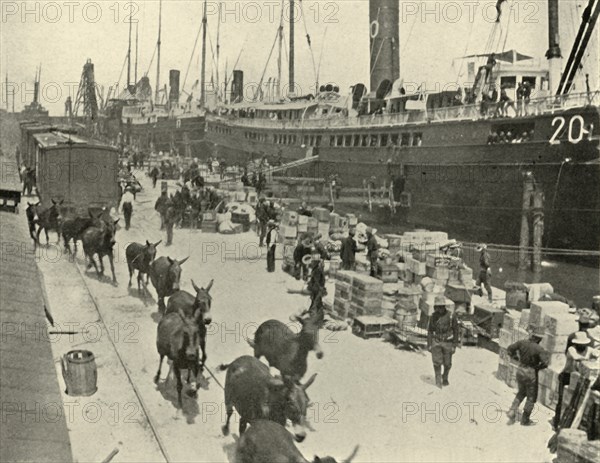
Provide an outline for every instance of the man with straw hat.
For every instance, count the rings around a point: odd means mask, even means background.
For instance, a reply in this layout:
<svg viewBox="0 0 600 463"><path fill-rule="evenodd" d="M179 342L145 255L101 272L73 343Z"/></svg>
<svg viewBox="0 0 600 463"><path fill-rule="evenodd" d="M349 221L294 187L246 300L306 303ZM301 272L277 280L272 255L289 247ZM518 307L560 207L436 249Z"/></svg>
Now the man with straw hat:
<svg viewBox="0 0 600 463"><path fill-rule="evenodd" d="M436 296L434 304L434 312L429 320L428 329L427 346L432 355L432 359L434 368L436 385L440 388L449 385L448 375L452 365L452 357L459 343L459 331L458 322L455 314L447 310L446 303L446 298L443 296Z"/></svg>
<svg viewBox="0 0 600 463"><path fill-rule="evenodd" d="M527 398L523 411L521 421L521 425L528 426L536 424L530 417L537 399L538 393L538 372L548 367L550 360L550 354L539 345L545 334L544 327L538 326L530 326L530 338L527 340L522 340L512 344L507 348L507 352L512 359L516 360L519 364L516 376L518 387L518 391L507 415L509 419L508 424L513 424L516 420L519 407L523 399Z"/></svg>
<svg viewBox="0 0 600 463"><path fill-rule="evenodd" d="M599 358L599 351L592 349L592 341L586 330L581 330L570 335L568 341L569 345L566 352L566 364L559 376L559 384L558 399L553 420L553 425L556 430L559 427L561 415L562 402L564 386L569 385L570 381L570 376L572 372L577 371L579 362L593 358Z"/></svg>

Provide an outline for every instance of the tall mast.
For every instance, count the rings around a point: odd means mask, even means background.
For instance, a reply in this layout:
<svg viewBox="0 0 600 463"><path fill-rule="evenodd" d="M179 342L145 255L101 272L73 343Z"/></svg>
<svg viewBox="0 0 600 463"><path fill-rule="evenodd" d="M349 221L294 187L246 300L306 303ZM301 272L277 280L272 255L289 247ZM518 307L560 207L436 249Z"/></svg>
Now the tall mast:
<svg viewBox="0 0 600 463"><path fill-rule="evenodd" d="M127 59L128 63L127 76L127 88L130 89L131 77L131 50L132 28L132 20L131 22L133 4L131 4L129 19L129 33L128 50Z"/></svg>
<svg viewBox="0 0 600 463"><path fill-rule="evenodd" d="M7 113L9 109L9 105L8 94L9 94L8 87L8 73L6 73L5 82L6 89L5 94L6 109Z"/></svg>
<svg viewBox="0 0 600 463"><path fill-rule="evenodd" d="M279 39L278 62L277 61L278 68L278 74L276 92L277 97L281 99L281 88L282 66L282 57L283 35L283 13L280 21L279 32Z"/></svg>
<svg viewBox="0 0 600 463"><path fill-rule="evenodd" d="M546 53L546 57L549 63L549 90L551 94L555 94L560 81L562 70L562 60L561 51L559 45L559 23L558 0L548 0L548 19L549 23L548 32L549 47Z"/></svg>
<svg viewBox="0 0 600 463"><path fill-rule="evenodd" d="M294 81L294 20L295 22L294 13L294 0L290 0L290 27L289 50L289 92L294 93L295 84Z"/></svg>
<svg viewBox="0 0 600 463"><path fill-rule="evenodd" d="M138 27L139 23L137 21L136 23L136 36L135 55L135 77L134 84L137 85L138 79Z"/></svg>
<svg viewBox="0 0 600 463"><path fill-rule="evenodd" d="M201 69L201 89L200 106L204 109L205 101L205 72L206 50L206 46L207 24L207 0L204 0L204 8L202 24L203 34L202 54Z"/></svg>
<svg viewBox="0 0 600 463"><path fill-rule="evenodd" d="M159 0L159 24L157 44L157 69L156 82L155 97L155 101L157 104L159 99L160 77L160 57L161 35L161 31L162 9L162 0Z"/></svg>
<svg viewBox="0 0 600 463"><path fill-rule="evenodd" d="M219 70L219 66L220 60L219 62L220 48L220 24L221 8L222 4L219 2L219 20L217 26L217 30L216 53L216 78L217 88L216 90L217 100L219 99L220 89Z"/></svg>

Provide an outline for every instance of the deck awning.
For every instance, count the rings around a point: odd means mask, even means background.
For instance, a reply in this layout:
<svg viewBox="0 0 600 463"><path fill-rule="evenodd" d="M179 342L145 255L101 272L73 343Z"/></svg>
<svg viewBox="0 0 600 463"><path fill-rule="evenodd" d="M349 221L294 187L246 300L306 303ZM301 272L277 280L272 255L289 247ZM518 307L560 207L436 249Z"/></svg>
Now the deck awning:
<svg viewBox="0 0 600 463"><path fill-rule="evenodd" d="M497 60L507 62L513 64L522 61L531 60L535 58L518 52L514 49L503 52L499 53L494 53L494 58ZM491 57L492 53L485 54L478 54L468 55L463 58L484 58Z"/></svg>

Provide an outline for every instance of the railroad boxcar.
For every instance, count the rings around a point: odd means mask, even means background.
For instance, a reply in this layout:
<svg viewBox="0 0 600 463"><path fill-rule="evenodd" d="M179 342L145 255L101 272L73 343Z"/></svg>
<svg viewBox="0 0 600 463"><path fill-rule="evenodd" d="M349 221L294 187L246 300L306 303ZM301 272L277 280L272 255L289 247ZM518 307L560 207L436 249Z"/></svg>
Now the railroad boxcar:
<svg viewBox="0 0 600 463"><path fill-rule="evenodd" d="M105 207L109 210L113 207L117 208L120 196L120 189L118 183L118 159L119 153L117 149L93 140L57 131L35 134L35 159L38 194L43 207L50 207L53 199L58 201L64 200L62 206L66 214L87 215L88 210L100 210Z"/></svg>
<svg viewBox="0 0 600 463"><path fill-rule="evenodd" d="M41 123L37 121L24 121L20 123L21 134L20 155L19 163L25 163L28 167L35 168L35 143L34 136L37 134L51 131L53 127L50 125Z"/></svg>

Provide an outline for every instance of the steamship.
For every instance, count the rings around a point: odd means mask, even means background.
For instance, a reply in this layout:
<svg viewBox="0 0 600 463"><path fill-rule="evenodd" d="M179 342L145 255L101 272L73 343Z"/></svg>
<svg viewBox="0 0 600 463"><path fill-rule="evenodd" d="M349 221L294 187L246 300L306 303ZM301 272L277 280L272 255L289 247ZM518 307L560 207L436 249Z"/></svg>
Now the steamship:
<svg viewBox="0 0 600 463"><path fill-rule="evenodd" d="M241 163L264 156L287 162L307 158L315 160L297 169L295 176L322 177L335 172L344 187L360 187L372 179L393 181L393 197L398 207L383 209L380 223L445 230L461 239L513 245L518 244L523 210L523 187L529 180L544 196L543 214L545 219L544 248L599 251L600 227L600 116L598 91L578 94L569 92L600 11L600 0L591 0L563 74L560 69L558 35L558 0L549 0L549 70L534 68L530 58L513 50L484 56L485 66L470 64L475 86L450 92L424 94L405 92L399 80L399 6L397 0L370 0L371 42L371 92L367 93L363 84L356 85L348 97L341 96L337 88L323 86L315 97L287 99L275 102L245 102L241 93L243 79L241 75L232 87L234 104L223 105L217 113L207 114L207 140L218 157ZM502 86L510 95L521 82L527 82L538 96L547 88L546 97L533 98L513 117L494 117L499 105L490 100L491 88ZM344 209L343 194L336 204L336 209ZM293 69L290 69L290 86L293 90ZM294 50L290 45L290 64Z"/></svg>
<svg viewBox="0 0 600 463"><path fill-rule="evenodd" d="M123 145L133 146L147 152L171 152L188 157L198 157L207 151L204 143L205 125L205 112L202 101L199 103L193 99L193 95L189 92L186 104L180 104L180 70L169 70L169 88L160 89L160 56L162 13L162 0L159 6L159 24L156 48L157 54L155 94L154 98L149 78L145 75L133 85L130 84L131 64L131 22L129 36L129 47L127 57L128 71L126 89L115 98L109 100L105 112L107 119L105 130L113 140L117 140ZM136 55L135 73L137 81L137 57ZM206 25L205 16L202 28Z"/></svg>

